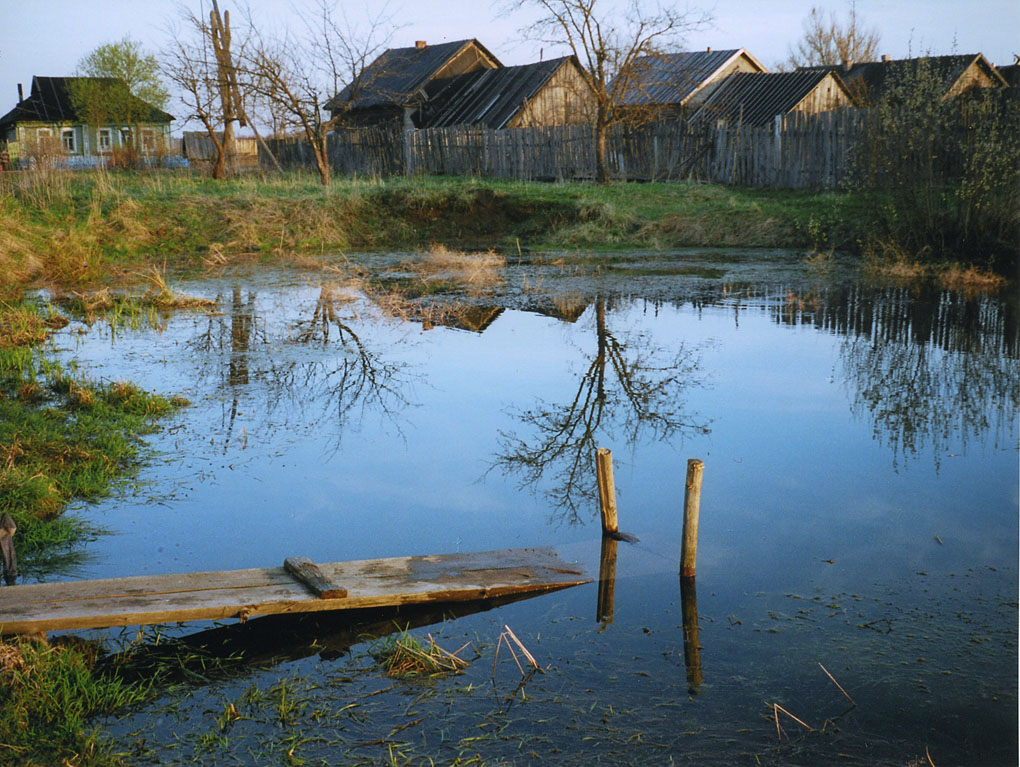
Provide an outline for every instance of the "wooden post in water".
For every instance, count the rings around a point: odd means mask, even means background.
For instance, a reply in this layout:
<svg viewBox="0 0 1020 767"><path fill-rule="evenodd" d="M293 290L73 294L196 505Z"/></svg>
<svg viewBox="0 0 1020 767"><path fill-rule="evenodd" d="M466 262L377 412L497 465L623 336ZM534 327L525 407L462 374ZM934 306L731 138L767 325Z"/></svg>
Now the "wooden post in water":
<svg viewBox="0 0 1020 767"><path fill-rule="evenodd" d="M690 577L695 576L697 551L701 488L704 463L699 459L690 459L688 462L685 489L681 557L681 576Z"/></svg>
<svg viewBox="0 0 1020 767"><path fill-rule="evenodd" d="M596 452L596 469L603 531L603 535L614 535L618 533L617 510L611 451L605 448L598 448Z"/></svg>
<svg viewBox="0 0 1020 767"><path fill-rule="evenodd" d="M17 559L13 539L17 529L16 524L8 513L4 513L0 520L0 555L2 555L2 566L4 579L7 585L14 585L18 574Z"/></svg>

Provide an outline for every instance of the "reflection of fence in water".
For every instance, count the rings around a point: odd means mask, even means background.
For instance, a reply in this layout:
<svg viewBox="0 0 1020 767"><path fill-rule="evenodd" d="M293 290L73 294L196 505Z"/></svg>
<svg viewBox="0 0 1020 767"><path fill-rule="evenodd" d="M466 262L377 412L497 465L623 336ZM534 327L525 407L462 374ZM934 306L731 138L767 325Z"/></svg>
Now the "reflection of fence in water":
<svg viewBox="0 0 1020 767"><path fill-rule="evenodd" d="M937 467L943 454L964 447L969 439L981 439L990 432L998 443L1005 436L1020 405L1020 348L1016 304L984 295L974 296L933 288L899 287L872 289L860 285L801 293L787 290L779 301L768 303L774 321L788 325L810 325L845 337L840 350L845 383L852 400L852 412L869 415L877 437L893 449L895 463L931 445Z"/></svg>

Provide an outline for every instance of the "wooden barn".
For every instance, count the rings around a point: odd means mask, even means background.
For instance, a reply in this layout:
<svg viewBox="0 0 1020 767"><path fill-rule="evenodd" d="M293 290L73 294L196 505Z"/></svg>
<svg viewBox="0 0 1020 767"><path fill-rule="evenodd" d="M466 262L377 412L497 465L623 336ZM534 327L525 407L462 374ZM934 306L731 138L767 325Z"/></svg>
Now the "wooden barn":
<svg viewBox="0 0 1020 767"><path fill-rule="evenodd" d="M741 73L732 75L704 89L695 102L699 107L693 119L724 120L728 122L762 126L770 125L776 117L793 113L816 114L858 104L840 76L830 71L795 71L776 73Z"/></svg>
<svg viewBox="0 0 1020 767"><path fill-rule="evenodd" d="M494 129L559 125L590 124L594 109L594 97L574 56L560 58L526 65L481 70L452 78L434 79L425 87L426 99L421 109L421 127L447 127L459 125L475 125Z"/></svg>
<svg viewBox="0 0 1020 767"><path fill-rule="evenodd" d="M940 80L944 100L951 99L976 88L992 88L1009 87L999 71L981 54L973 54L938 56L894 60L886 56L876 62L847 62L837 67L820 67L802 68L797 71L814 70L836 71L850 90L861 102L862 106L872 106L884 100L895 86L924 71L926 67Z"/></svg>
<svg viewBox="0 0 1020 767"><path fill-rule="evenodd" d="M619 100L620 109L639 117L646 112L649 117L678 116L703 89L734 74L765 72L765 67L744 48L714 51L710 48L705 51L672 53L643 57L636 60L632 72L625 82L615 81L610 87L624 90Z"/></svg>
<svg viewBox="0 0 1020 767"><path fill-rule="evenodd" d="M419 40L413 47L388 49L367 67L357 81L349 84L325 105L331 116L344 126L378 126L400 124L406 129L422 127L422 105L427 100L426 87L434 80L454 77L485 69L495 69L502 66L501 62L477 40L471 39L431 45Z"/></svg>

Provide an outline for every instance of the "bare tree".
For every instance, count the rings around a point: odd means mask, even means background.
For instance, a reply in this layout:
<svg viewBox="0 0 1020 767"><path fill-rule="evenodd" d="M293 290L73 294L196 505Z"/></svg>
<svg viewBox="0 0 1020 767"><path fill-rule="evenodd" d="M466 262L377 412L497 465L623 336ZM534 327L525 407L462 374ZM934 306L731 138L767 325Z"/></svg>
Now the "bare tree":
<svg viewBox="0 0 1020 767"><path fill-rule="evenodd" d="M521 32L528 38L556 46L565 46L578 58L585 79L594 96L595 104L594 120L597 181L605 184L609 179L607 160L607 131L625 114L620 108L625 96L638 86L642 68L641 61L653 58L670 46L678 45L686 34L707 24L711 17L707 13L689 10L679 11L669 5L659 5L637 0L630 0L621 11L609 6L609 0L509 0L510 9L536 8L540 14L539 19Z"/></svg>
<svg viewBox="0 0 1020 767"><path fill-rule="evenodd" d="M791 46L788 63L793 69L802 66L834 66L846 62L875 60L880 40L879 32L874 28L867 28L857 13L855 0L850 0L846 19L843 23L833 11L826 15L822 9L814 7L804 22L804 35L795 48Z"/></svg>
<svg viewBox="0 0 1020 767"><path fill-rule="evenodd" d="M197 119L203 124L215 149L216 156L213 169L213 178L222 178L233 170L235 124L244 126L246 122L234 59L235 54L244 55L246 40L235 46L231 28L229 10L221 15L217 0L213 0L213 7L207 20L186 9L183 10L186 28L191 32L190 36L180 30L171 30L172 47L164 56L163 71L179 87L182 102L189 111L188 119Z"/></svg>
<svg viewBox="0 0 1020 767"><path fill-rule="evenodd" d="M349 83L348 93L356 91L368 64L386 46L393 29L386 6L375 12L363 27L353 24L345 13L339 12L336 1L319 0L315 17L306 21L306 31L303 37L285 36L274 40L260 36L244 60L245 77L252 91L269 105L270 110L280 118L282 131L298 131L312 148L321 183L328 187L332 176L327 143L328 134L342 121L343 108L327 113L326 104Z"/></svg>

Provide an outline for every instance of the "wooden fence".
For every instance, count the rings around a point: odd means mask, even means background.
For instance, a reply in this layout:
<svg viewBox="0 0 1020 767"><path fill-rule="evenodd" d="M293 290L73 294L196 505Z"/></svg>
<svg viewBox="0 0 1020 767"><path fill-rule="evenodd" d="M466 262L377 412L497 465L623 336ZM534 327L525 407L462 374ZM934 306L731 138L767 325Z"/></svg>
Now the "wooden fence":
<svg viewBox="0 0 1020 767"><path fill-rule="evenodd" d="M790 114L765 127L725 123L667 122L611 130L607 140L610 171L614 178L629 180L696 180L738 185L796 188L834 188L848 175L853 144L867 121L867 111L849 109L815 115ZM589 127L565 126L494 130L468 126L445 128L404 131L397 129L373 128L334 131L329 137L328 152L335 173L374 176L409 174L470 175L528 180L591 179L596 175L593 130ZM315 167L312 148L297 138L269 142L283 167Z"/></svg>

